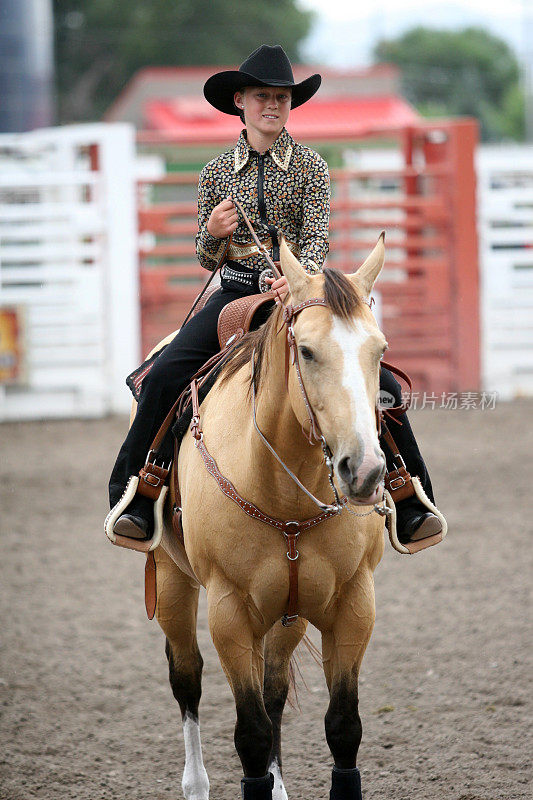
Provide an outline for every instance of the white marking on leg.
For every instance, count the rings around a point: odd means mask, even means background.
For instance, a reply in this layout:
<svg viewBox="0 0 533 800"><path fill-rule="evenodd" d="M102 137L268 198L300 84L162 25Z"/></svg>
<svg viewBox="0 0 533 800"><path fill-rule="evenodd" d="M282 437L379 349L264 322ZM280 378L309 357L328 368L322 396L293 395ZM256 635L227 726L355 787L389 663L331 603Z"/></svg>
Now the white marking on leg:
<svg viewBox="0 0 533 800"><path fill-rule="evenodd" d="M274 759L269 768L269 772L273 774L274 778L274 785L272 795L273 800L288 800L288 796L284 786L280 768L277 759Z"/></svg>
<svg viewBox="0 0 533 800"><path fill-rule="evenodd" d="M182 781L182 788L185 800L209 800L209 779L203 763L199 721L187 711L183 723L183 730L185 749L185 764Z"/></svg>

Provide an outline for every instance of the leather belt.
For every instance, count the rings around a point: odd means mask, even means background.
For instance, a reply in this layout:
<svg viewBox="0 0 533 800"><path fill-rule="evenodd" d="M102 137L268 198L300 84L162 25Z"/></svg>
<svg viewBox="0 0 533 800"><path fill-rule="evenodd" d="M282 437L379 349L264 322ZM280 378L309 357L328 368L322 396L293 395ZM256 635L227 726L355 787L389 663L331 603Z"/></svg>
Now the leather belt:
<svg viewBox="0 0 533 800"><path fill-rule="evenodd" d="M270 285L266 282L265 278L275 277L273 271L268 267L259 272L257 271L251 273L239 271L234 269L228 265L225 265L221 272L222 279L237 282L257 290L257 287L262 294L270 291Z"/></svg>
<svg viewBox="0 0 533 800"><path fill-rule="evenodd" d="M258 283L258 272L242 272L232 268L226 264L222 269L221 273L221 277L226 280L235 281L251 287L257 287Z"/></svg>

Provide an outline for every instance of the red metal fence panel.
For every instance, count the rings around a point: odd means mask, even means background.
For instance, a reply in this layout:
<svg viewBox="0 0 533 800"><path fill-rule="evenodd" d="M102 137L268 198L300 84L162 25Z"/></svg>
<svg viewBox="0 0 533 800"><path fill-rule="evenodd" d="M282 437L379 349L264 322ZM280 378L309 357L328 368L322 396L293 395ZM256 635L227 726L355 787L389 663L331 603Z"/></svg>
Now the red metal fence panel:
<svg viewBox="0 0 533 800"><path fill-rule="evenodd" d="M474 120L461 120L406 129L397 134L403 165L390 169L332 169L332 208L328 265L352 273L373 247L381 230L386 230L387 260L377 287L382 297L382 326L391 347L388 358L411 374L419 392L436 393L479 389L479 309L474 157L478 129ZM200 266L195 255L197 173L178 173L140 186L139 220L143 351L147 353L157 341L178 327L208 274Z"/></svg>

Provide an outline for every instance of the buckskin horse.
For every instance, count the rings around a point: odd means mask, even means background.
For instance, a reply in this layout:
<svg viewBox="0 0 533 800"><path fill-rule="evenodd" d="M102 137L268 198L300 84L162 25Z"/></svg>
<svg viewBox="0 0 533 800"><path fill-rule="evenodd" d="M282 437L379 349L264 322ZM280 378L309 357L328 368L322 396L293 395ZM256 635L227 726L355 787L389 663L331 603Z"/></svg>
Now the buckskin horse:
<svg viewBox="0 0 533 800"><path fill-rule="evenodd" d="M178 465L184 546L180 550L168 525L154 554L157 567L157 619L165 634L171 686L182 712L186 759L182 785L186 800L208 800L209 782L202 758L198 713L201 690L202 660L195 637L200 583L207 591L209 629L236 704L235 745L243 767L242 793L245 800L287 798L281 775L281 719L289 687L291 655L304 636L309 621L321 632L323 665L330 698L325 720L326 738L334 760L330 798L334 800L361 800L361 787L356 762L362 731L358 707L358 671L373 628L375 613L373 571L383 555L383 517L378 514L385 463L378 441L376 415L380 362L387 345L367 302L384 260L384 234L368 258L352 276L326 269L323 274L308 275L282 241L281 264L290 286L289 304L276 307L265 325L243 338L193 418L191 429L182 442Z"/></svg>

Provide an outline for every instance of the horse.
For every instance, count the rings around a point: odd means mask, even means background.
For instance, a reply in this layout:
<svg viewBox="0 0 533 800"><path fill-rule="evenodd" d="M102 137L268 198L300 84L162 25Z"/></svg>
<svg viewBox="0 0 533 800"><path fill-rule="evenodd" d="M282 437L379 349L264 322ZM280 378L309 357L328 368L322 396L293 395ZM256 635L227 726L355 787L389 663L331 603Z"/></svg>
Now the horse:
<svg viewBox="0 0 533 800"><path fill-rule="evenodd" d="M289 324L296 355L286 358L286 306L279 304L262 327L246 335L233 352L201 406L201 437L189 431L182 441L177 468L181 493L183 544L181 557L168 521L160 544L154 552L158 575L156 617L165 635L170 684L182 714L186 761L181 784L186 800L209 800L209 780L203 763L198 710L201 692L202 660L195 635L200 584L206 588L210 633L234 697L236 710L235 745L243 770L241 785L244 800L287 800L281 769L281 722L291 677L291 658L311 622L321 633L323 666L330 698L325 718L326 739L333 758L331 798L335 800L361 800L360 778L356 762L363 729L358 710L358 671L373 628L375 613L373 573L384 552L384 518L376 512L386 463L377 438L376 417L380 361L388 345L369 307L370 292L384 262L384 233L374 249L354 275L327 268L316 276L308 274L282 240L281 265L289 283L291 307L304 306ZM335 512L293 540L292 560L298 560L297 613L284 625L290 591L288 537L233 503L206 468L198 443L204 443L219 470L251 506L271 517L288 521L306 520L316 513L316 499L329 497L332 490L344 496ZM328 449L315 446L309 430L311 410ZM329 456L329 472L323 462Z"/></svg>

